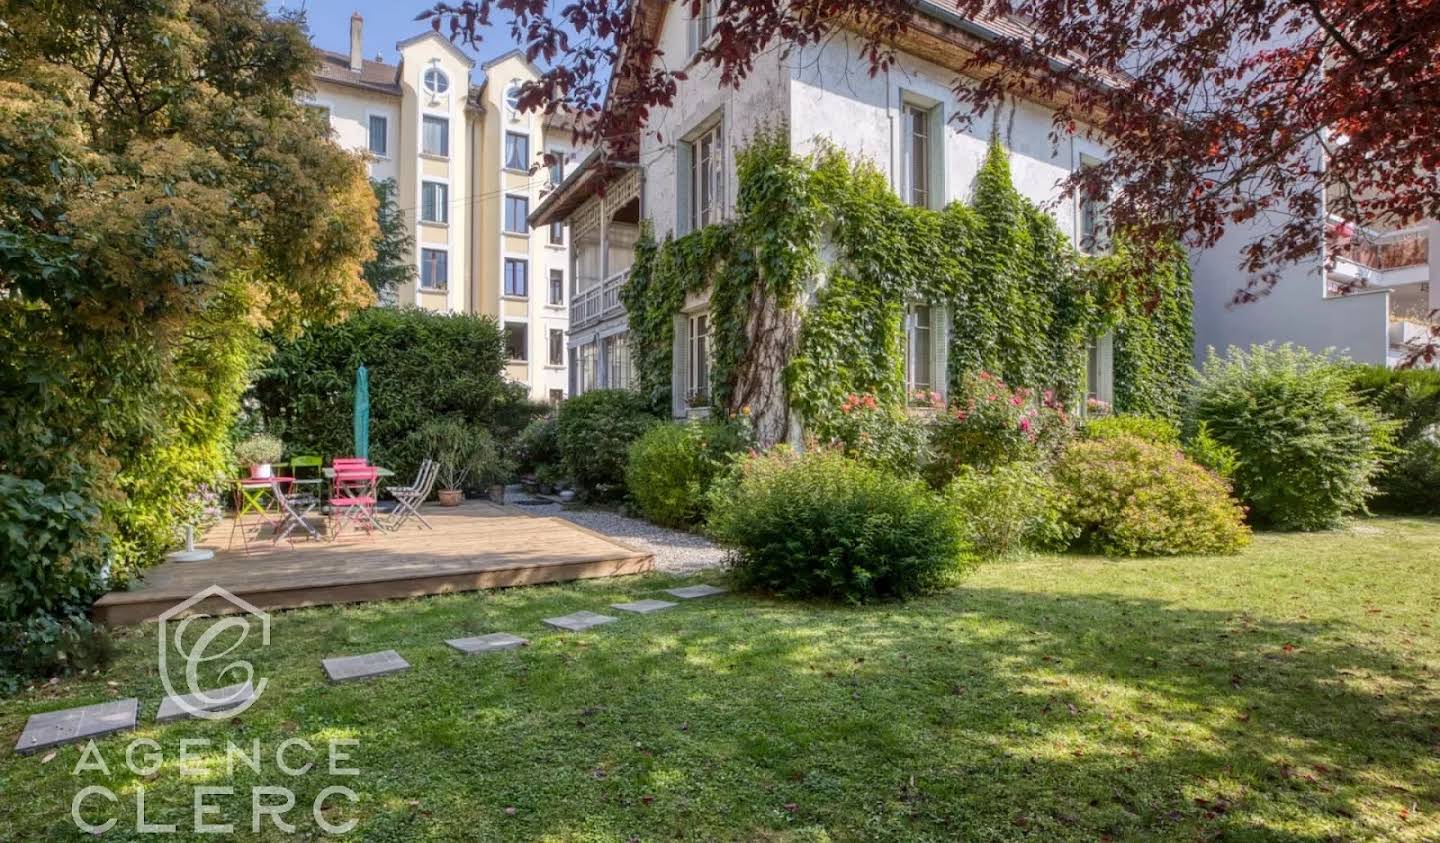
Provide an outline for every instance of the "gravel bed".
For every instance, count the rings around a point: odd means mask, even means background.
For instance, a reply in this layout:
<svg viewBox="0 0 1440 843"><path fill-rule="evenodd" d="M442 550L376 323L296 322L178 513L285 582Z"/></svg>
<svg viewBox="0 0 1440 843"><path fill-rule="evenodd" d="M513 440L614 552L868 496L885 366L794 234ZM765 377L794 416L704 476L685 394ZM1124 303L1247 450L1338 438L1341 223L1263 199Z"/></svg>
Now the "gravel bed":
<svg viewBox="0 0 1440 843"><path fill-rule="evenodd" d="M656 570L669 573L686 574L719 567L724 559L724 551L702 536L658 526L643 520L627 517L607 510L586 508L568 508L556 502L540 505L524 505L524 511L538 515L559 517L654 554Z"/></svg>

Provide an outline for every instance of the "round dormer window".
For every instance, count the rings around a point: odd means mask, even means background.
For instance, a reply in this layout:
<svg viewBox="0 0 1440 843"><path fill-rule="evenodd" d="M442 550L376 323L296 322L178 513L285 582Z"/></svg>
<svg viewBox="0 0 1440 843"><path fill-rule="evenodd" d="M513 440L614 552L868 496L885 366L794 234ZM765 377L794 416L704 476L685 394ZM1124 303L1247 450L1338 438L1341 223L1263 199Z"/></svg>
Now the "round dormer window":
<svg viewBox="0 0 1440 843"><path fill-rule="evenodd" d="M505 96L505 100L508 108L513 115L518 115L521 89L520 83L516 82L510 85L507 90Z"/></svg>
<svg viewBox="0 0 1440 843"><path fill-rule="evenodd" d="M425 91L432 96L438 96L446 93L449 88L449 80L445 73L439 69L432 67L425 71L423 77L423 86Z"/></svg>

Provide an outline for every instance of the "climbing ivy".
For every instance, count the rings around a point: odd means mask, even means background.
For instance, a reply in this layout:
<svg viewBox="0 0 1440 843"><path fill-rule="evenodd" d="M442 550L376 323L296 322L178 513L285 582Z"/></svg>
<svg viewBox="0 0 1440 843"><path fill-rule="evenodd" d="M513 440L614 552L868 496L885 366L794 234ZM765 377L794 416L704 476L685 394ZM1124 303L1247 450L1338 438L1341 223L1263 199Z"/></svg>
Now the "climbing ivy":
<svg viewBox="0 0 1440 843"><path fill-rule="evenodd" d="M728 413L757 393L753 382L783 373L784 400L811 431L822 433L848 393L871 393L893 407L904 406L904 311L909 300L944 305L950 313L949 373L952 389L976 371L990 370L1012 383L1054 389L1062 399L1074 399L1080 388L1087 336L1115 329L1117 402L1123 410L1170 413L1190 362L1189 276L1182 259L1167 263L1151 284L1130 282L1127 287L1159 290L1151 297L1120 292L1122 272L1136 272L1128 249L1101 260L1081 257L1048 214L1015 190L1004 146L992 140L971 201L936 210L906 206L872 163L852 161L828 143L804 159L791 154L784 131L766 131L737 156L738 190L736 219L657 244L646 227L623 299L630 316L632 347L641 387L658 406L669 402L675 317L689 294L709 289L714 353L711 404Z"/></svg>

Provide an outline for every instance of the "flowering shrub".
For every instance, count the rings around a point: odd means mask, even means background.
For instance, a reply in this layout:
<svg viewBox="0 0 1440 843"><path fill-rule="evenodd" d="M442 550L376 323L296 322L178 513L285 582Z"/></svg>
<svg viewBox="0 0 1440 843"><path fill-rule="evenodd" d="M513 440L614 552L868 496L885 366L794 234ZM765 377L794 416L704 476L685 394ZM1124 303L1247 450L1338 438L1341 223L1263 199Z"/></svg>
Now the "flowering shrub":
<svg viewBox="0 0 1440 843"><path fill-rule="evenodd" d="M838 449L850 457L877 468L908 476L916 476L926 462L927 434L924 424L899 410L882 407L873 395L849 394L841 405L839 414L828 425L828 445Z"/></svg>
<svg viewBox="0 0 1440 843"><path fill-rule="evenodd" d="M1244 523L1244 510L1230 498L1228 486L1217 475L1187 459L1177 447L1155 444L1129 435L1098 440L1078 441L1065 448L1053 471L1062 493L1062 507L1067 522L1076 530L1083 546L1110 555L1168 555L1235 552L1250 542L1250 532Z"/></svg>
<svg viewBox="0 0 1440 843"><path fill-rule="evenodd" d="M928 473L937 488L948 484L962 466L973 466L982 470L1017 462L1036 462L1050 459L1072 435L1072 422L1051 391L1036 393L1023 388L1012 388L991 373L981 372L978 376L966 380L959 399L932 425L930 446L933 456Z"/></svg>
<svg viewBox="0 0 1440 843"><path fill-rule="evenodd" d="M1025 551L1063 547L1070 537L1069 528L1062 518L1061 499L1056 484L1042 466L1017 462L995 468L987 472L963 465L945 491L945 498L961 521L968 541L976 553L987 558L999 558L1016 555Z"/></svg>
<svg viewBox="0 0 1440 843"><path fill-rule="evenodd" d="M947 583L977 562L967 551L960 521L948 504L918 480L909 480L855 461L832 449L815 450L800 456L782 446L746 460L712 492L709 532L732 552L731 565L740 586L796 597L825 597L860 602L889 597L908 597Z"/></svg>

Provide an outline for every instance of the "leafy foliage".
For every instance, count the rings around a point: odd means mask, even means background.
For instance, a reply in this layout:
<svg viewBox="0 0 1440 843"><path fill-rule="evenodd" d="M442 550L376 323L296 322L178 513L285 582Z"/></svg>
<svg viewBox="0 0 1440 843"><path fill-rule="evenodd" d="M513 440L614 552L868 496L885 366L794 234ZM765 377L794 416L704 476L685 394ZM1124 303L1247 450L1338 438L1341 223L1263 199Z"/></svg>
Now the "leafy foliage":
<svg viewBox="0 0 1440 843"><path fill-rule="evenodd" d="M1123 435L1104 439L1074 442L1061 454L1053 472L1062 492L1064 517L1082 545L1108 555L1233 554L1250 542L1250 532L1244 523L1244 511L1231 499L1226 484L1213 473L1188 460L1177 448Z"/></svg>
<svg viewBox="0 0 1440 843"><path fill-rule="evenodd" d="M353 406L356 369L365 363L369 376L371 460L410 477L427 455L425 443L411 434L433 421L449 418L471 428L484 427L503 440L517 431L496 424L506 407L525 400L521 394L502 383L503 337L492 317L436 314L418 309L369 308L333 325L312 325L299 337L275 337L273 353L257 377L252 390L267 428L283 438L294 452L328 457L353 453Z"/></svg>
<svg viewBox="0 0 1440 843"><path fill-rule="evenodd" d="M717 541L734 552L732 563L736 580L741 586L793 597L822 597L858 603L884 598L908 598L952 581L975 564L968 554L961 525L949 506L920 481L898 478L852 460L833 450L814 451L799 457L783 446L744 462L727 482L716 486L708 528Z"/></svg>
<svg viewBox="0 0 1440 843"><path fill-rule="evenodd" d="M838 449L850 458L898 476L915 477L929 463L928 448L928 431L921 420L893 407L881 406L874 395L851 395L841 404L839 413L828 426L831 438L824 444Z"/></svg>
<svg viewBox="0 0 1440 843"><path fill-rule="evenodd" d="M1081 428L1084 438L1092 440L1103 440L1126 436L1131 436L1158 445L1177 446L1180 440L1180 429L1167 419L1136 415L1119 414L1087 419Z"/></svg>
<svg viewBox="0 0 1440 843"><path fill-rule="evenodd" d="M589 391L560 404L558 419L559 447L566 472L576 484L578 491L588 498L601 500L617 498L624 494L626 463L631 445L659 421L645 397L630 390L605 389Z"/></svg>
<svg viewBox="0 0 1440 843"><path fill-rule="evenodd" d="M425 424L414 435L420 449L439 464L437 483L439 489L460 491L507 483L513 474L513 465L497 446L489 431L474 424L449 417L439 417Z"/></svg>
<svg viewBox="0 0 1440 843"><path fill-rule="evenodd" d="M1247 351L1232 347L1224 357L1211 353L1200 373L1188 412L1191 424L1205 422L1213 439L1236 450L1239 459L1234 475L1236 490L1257 524L1285 530L1315 530L1335 527L1345 515L1364 509L1395 426L1352 393L1350 368L1323 354L1311 353L1288 344L1256 346Z"/></svg>
<svg viewBox="0 0 1440 843"><path fill-rule="evenodd" d="M173 545L194 489L216 481L229 460L230 427L259 348L258 329L271 322L290 330L304 321L333 319L371 300L359 274L373 236L374 199L359 159L330 143L323 128L295 99L314 67L314 55L296 21L268 17L259 2L135 3L103 0L90 3L26 4L7 9L0 39L0 385L6 398L0 418L0 511L7 514L0 533L17 549L0 562L0 581L17 585L3 592L0 620L34 631L68 625L102 585L101 570L121 584ZM38 521L12 514L36 504L48 513Z"/></svg>
<svg viewBox="0 0 1440 843"><path fill-rule="evenodd" d="M558 422L557 414L552 412L533 420L523 428L513 444L513 449L518 471L527 473L536 472L543 467L549 470L557 470L562 461L559 443Z"/></svg>
<svg viewBox="0 0 1440 843"><path fill-rule="evenodd" d="M416 273L413 260L414 240L412 230L397 202L397 186L394 179L371 180L376 200L376 224L378 232L374 242L374 255L363 266L362 275L379 301L393 302L397 288L413 281Z"/></svg>
<svg viewBox="0 0 1440 843"><path fill-rule="evenodd" d="M932 483L941 489L965 466L987 470L1017 462L1033 463L1051 459L1072 434L1072 421L1050 394L1036 396L1026 389L1014 389L989 372L983 371L963 382L960 398L949 411L937 417L931 427L932 460L927 472Z"/></svg>
<svg viewBox="0 0 1440 843"><path fill-rule="evenodd" d="M1204 467L1209 469L1228 482L1232 481L1239 466L1239 454L1237 450L1216 440L1210 433L1208 423L1200 420L1184 445L1184 451L1191 460Z"/></svg>
<svg viewBox="0 0 1440 843"><path fill-rule="evenodd" d="M1357 366L1353 372L1353 388L1368 404L1399 425L1394 437L1398 452L1382 469L1375 482L1379 494L1375 502L1377 507L1392 512L1435 515L1440 513L1440 431L1440 371L1429 369L1396 370L1381 366Z"/></svg>
<svg viewBox="0 0 1440 843"><path fill-rule="evenodd" d="M665 424L654 426L631 445L625 473L626 485L641 512L647 520L669 527L689 527L698 523L704 518L706 497L716 477L728 467L735 454L742 452L749 446L748 437L740 425L730 422L708 421Z"/></svg>
<svg viewBox="0 0 1440 843"><path fill-rule="evenodd" d="M1011 557L1024 552L1065 546L1069 538L1069 527L1062 518L1061 499L1057 486L1043 466L1015 461L984 472L969 465L961 466L945 490L945 499L962 523L969 545L981 556L988 559Z"/></svg>

